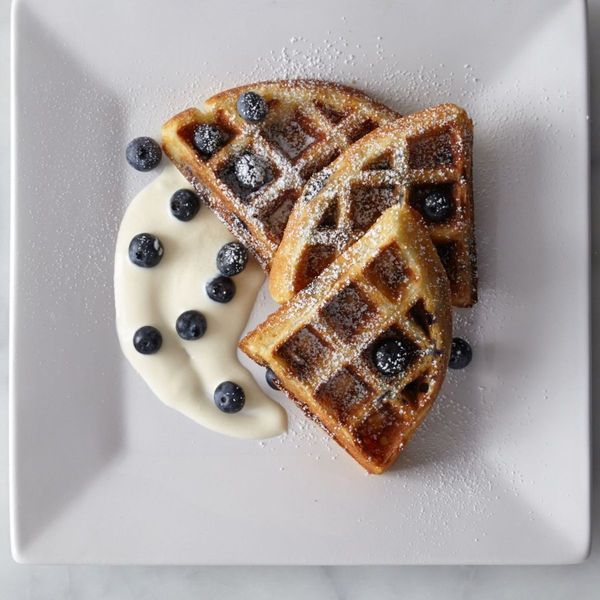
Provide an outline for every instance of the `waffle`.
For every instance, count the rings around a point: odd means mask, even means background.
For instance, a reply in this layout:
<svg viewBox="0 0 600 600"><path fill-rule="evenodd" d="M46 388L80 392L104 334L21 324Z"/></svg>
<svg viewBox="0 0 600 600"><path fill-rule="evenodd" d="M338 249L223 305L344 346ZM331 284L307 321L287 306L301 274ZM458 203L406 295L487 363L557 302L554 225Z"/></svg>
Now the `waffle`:
<svg viewBox="0 0 600 600"><path fill-rule="evenodd" d="M431 108L385 125L362 139L347 150L316 180L309 182L303 195L293 209L282 241L272 263L269 282L271 295L280 303L286 302L311 281L334 259L361 236L385 209L402 200L421 211L424 197L433 191L449 197L452 208L448 218L440 222L426 222L429 232L450 280L452 304L458 307L469 307L477 301L476 264L472 191L472 123L464 110L451 103Z"/></svg>
<svg viewBox="0 0 600 600"><path fill-rule="evenodd" d="M336 84L309 80L293 80L256 83L222 92L207 101L204 110L191 108L175 116L163 126L162 135L164 151L226 225L255 255L263 268L268 271L275 251L279 245L290 212L308 179L331 162L351 144L382 124L398 117L393 111L356 90ZM270 182L251 194L238 185L232 167L235 157L248 151L266 159L270 170ZM207 160L195 148L192 141L195 128L202 123L217 124L227 135L226 144ZM243 91L256 91L268 102L268 116L263 122L256 124L247 123L237 114L236 101Z"/></svg>
<svg viewBox="0 0 600 600"><path fill-rule="evenodd" d="M420 215L406 203L389 208L362 238L339 256L310 284L240 342L240 348L257 363L271 368L277 377L281 388L311 417L324 426L334 439L371 473L380 473L390 466L431 407L445 376L451 343L451 317L449 284L442 265ZM389 338L401 338L410 358L405 369L395 376L382 375L374 366L373 353L379 342Z"/></svg>

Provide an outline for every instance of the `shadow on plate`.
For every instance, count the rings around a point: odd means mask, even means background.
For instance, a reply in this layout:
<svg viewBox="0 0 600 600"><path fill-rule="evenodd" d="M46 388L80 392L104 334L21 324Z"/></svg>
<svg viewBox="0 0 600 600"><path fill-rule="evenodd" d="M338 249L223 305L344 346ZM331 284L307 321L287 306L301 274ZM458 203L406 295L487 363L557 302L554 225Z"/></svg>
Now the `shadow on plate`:
<svg viewBox="0 0 600 600"><path fill-rule="evenodd" d="M112 283L114 245L123 186L123 110L114 96L50 34L25 3L18 4L16 17L20 34L16 44L20 68L16 78L17 108L16 243L14 388L13 415L15 430L13 457L15 464L13 499L13 546L17 556L34 541L117 455L123 442L120 355L115 331Z"/></svg>

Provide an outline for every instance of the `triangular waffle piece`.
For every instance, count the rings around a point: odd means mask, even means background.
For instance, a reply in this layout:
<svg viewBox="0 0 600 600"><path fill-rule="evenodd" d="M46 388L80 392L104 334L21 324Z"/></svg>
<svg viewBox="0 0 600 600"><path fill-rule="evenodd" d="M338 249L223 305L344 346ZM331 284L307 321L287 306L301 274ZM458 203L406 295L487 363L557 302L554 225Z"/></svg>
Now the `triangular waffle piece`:
<svg viewBox="0 0 600 600"><path fill-rule="evenodd" d="M449 284L442 265L420 216L409 205L401 204L388 209L361 239L340 256L309 285L240 342L240 348L256 362L273 370L281 387L307 414L318 422L369 472L380 473L390 466L431 407L445 376L451 343L451 317ZM377 350L389 339L397 340L405 352L402 368L394 374L382 374L376 366Z"/></svg>
<svg viewBox="0 0 600 600"><path fill-rule="evenodd" d="M270 275L270 292L276 301L283 303L304 287L347 247L361 236L386 208L393 204L404 201L423 213L429 231L449 278L453 305L465 308L477 301L476 264L472 191L472 123L465 111L453 104L445 104L416 113L381 127L352 146L315 180L311 181L290 216L283 239L272 263Z"/></svg>
<svg viewBox="0 0 600 600"><path fill-rule="evenodd" d="M393 111L356 90L333 83L305 80L280 81L258 83L221 92L207 101L203 110L191 108L175 116L163 126L162 135L164 150L186 178L203 195L210 206L236 236L254 253L264 269L268 271L274 253L280 241L290 212L308 179L326 166L350 145L380 125L398 117ZM239 185L233 167L235 159L246 153L258 156L268 170L267 183L254 192ZM209 158L197 151L193 141L194 133L199 124L213 124L218 126L226 138L224 145ZM246 122L238 113L236 105L239 95L247 91L257 92L267 101L268 113L264 121L257 123Z"/></svg>

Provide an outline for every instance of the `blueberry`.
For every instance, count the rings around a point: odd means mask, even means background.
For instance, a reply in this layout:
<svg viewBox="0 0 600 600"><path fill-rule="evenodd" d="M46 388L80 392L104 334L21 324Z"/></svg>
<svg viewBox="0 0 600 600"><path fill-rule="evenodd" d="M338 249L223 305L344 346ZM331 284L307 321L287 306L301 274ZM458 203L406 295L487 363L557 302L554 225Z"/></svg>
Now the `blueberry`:
<svg viewBox="0 0 600 600"><path fill-rule="evenodd" d="M240 116L245 120L251 123L257 123L264 120L266 118L268 110L267 104L263 97L257 93L252 91L243 92L238 98L237 103L237 109Z"/></svg>
<svg viewBox="0 0 600 600"><path fill-rule="evenodd" d="M139 137L132 140L128 145L126 149L126 158L128 163L135 169L139 171L148 171L153 169L160 163L162 156L162 151L158 143L151 138L147 137Z"/></svg>
<svg viewBox="0 0 600 600"><path fill-rule="evenodd" d="M449 364L449 368L454 369L462 369L468 366L472 359L473 354L472 349L469 343L463 339L458 337L454 337L452 343Z"/></svg>
<svg viewBox="0 0 600 600"><path fill-rule="evenodd" d="M248 259L248 253L246 247L242 244L238 242L231 242L222 246L217 255L216 261L216 265L221 274L229 277L234 276L242 272L246 266Z"/></svg>
<svg viewBox="0 0 600 600"><path fill-rule="evenodd" d="M211 156L220 148L224 145L226 138L223 132L217 125L211 124L200 124L195 128L193 138L193 143L198 152L207 157Z"/></svg>
<svg viewBox="0 0 600 600"><path fill-rule="evenodd" d="M240 411L243 407L245 403L245 395L243 389L238 385L229 381L225 381L218 385L214 392L214 401L217 407L222 411L226 413L235 413Z"/></svg>
<svg viewBox="0 0 600 600"><path fill-rule="evenodd" d="M432 190L423 199L421 205L421 211L427 220L435 223L444 221L450 216L452 209L452 200L448 195L438 190Z"/></svg>
<svg viewBox="0 0 600 600"><path fill-rule="evenodd" d="M279 390L280 388L278 379L274 372L269 368L267 368L265 374L265 378L267 383L271 388L275 390Z"/></svg>
<svg viewBox="0 0 600 600"><path fill-rule="evenodd" d="M227 303L234 297L236 289L233 280L225 276L217 276L206 284L206 293L211 300L221 303Z"/></svg>
<svg viewBox="0 0 600 600"><path fill-rule="evenodd" d="M177 318L176 325L176 331L181 338L188 341L200 339L205 334L207 327L206 317L201 312L194 310L190 310L183 313Z"/></svg>
<svg viewBox="0 0 600 600"><path fill-rule="evenodd" d="M160 240L154 235L147 233L142 233L135 236L131 241L129 247L129 258L135 265L146 268L154 267L161 261L164 251Z"/></svg>
<svg viewBox="0 0 600 600"><path fill-rule="evenodd" d="M256 190L266 183L269 177L268 166L264 159L254 154L248 153L244 153L237 157L234 164L235 174L237 179L241 185L252 190Z"/></svg>
<svg viewBox="0 0 600 600"><path fill-rule="evenodd" d="M374 350L374 363L379 372L385 375L390 376L397 375L406 369L409 363L410 355L409 351L406 346L400 339L386 339L379 343Z"/></svg>
<svg viewBox="0 0 600 600"><path fill-rule="evenodd" d="M133 345L138 352L145 355L149 355L158 352L162 345L162 335L154 326L143 326L136 331L133 337Z"/></svg>
<svg viewBox="0 0 600 600"><path fill-rule="evenodd" d="M180 189L173 194L170 201L170 208L174 217L181 221L189 221L195 217L200 208L200 201L197 195L192 191L188 189Z"/></svg>

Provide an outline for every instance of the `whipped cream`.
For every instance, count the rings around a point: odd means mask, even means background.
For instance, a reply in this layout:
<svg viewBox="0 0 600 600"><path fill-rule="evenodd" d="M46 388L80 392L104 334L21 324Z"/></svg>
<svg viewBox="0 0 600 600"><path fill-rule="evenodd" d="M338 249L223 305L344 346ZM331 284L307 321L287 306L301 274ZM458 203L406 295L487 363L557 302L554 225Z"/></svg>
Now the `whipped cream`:
<svg viewBox="0 0 600 600"><path fill-rule="evenodd" d="M161 401L209 429L234 437L255 439L275 436L285 432L287 424L286 414L282 407L263 393L250 374L237 360L237 344L264 280L264 274L252 257L243 272L235 276L236 294L229 303L220 304L209 299L205 291L205 284L218 274L215 261L218 250L225 244L235 239L205 205L190 222L179 221L170 212L170 198L175 191L191 186L165 157L166 164L161 174L135 197L128 208L120 226L116 247L114 282L117 332L123 353ZM129 242L138 233L150 233L158 237L164 249L164 255L157 267L141 268L131 262L128 255ZM213 402L213 391L223 381L233 381L245 389L245 407L238 413L228 414L219 410ZM192 341L184 341L176 334L175 323L181 313L193 309L202 312L207 319L207 331L202 338ZM135 350L132 342L135 331L145 325L152 325L162 333L162 348L154 355L142 355Z"/></svg>

